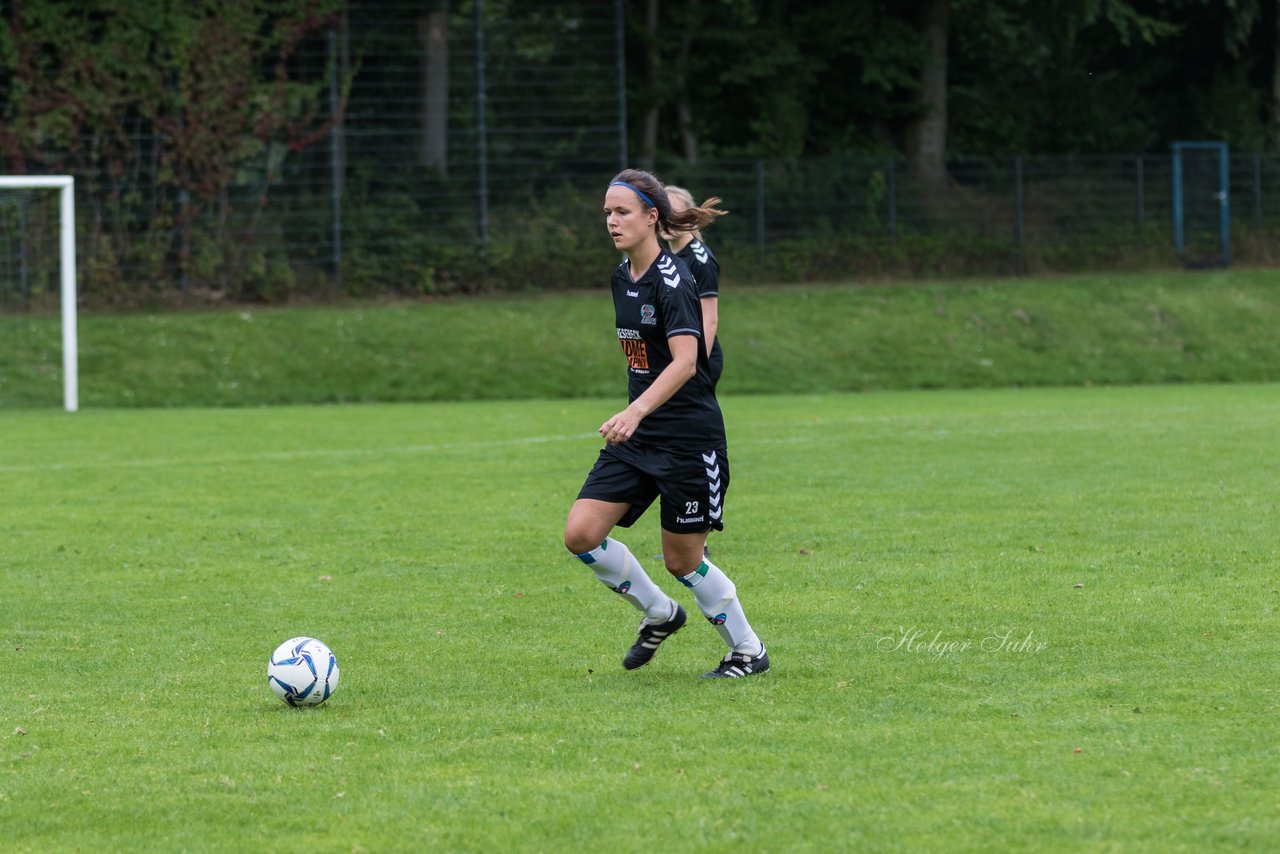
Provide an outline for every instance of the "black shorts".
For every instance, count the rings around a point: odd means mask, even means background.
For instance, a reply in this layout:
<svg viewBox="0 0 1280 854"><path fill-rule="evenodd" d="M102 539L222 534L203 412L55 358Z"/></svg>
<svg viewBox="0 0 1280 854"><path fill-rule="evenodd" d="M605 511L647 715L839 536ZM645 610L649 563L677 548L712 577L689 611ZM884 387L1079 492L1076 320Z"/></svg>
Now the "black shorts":
<svg viewBox="0 0 1280 854"><path fill-rule="evenodd" d="M693 533L723 529L724 500L730 481L728 458L723 448L704 451L667 451L628 443L603 447L577 497L631 505L618 524L628 528L644 514L655 498L661 496L661 523L663 529L676 533Z"/></svg>

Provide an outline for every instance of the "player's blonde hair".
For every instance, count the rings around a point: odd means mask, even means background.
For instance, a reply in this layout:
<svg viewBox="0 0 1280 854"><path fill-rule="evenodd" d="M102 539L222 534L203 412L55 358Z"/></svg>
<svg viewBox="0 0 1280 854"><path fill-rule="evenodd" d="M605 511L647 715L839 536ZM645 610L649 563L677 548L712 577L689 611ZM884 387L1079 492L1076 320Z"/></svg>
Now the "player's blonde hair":
<svg viewBox="0 0 1280 854"><path fill-rule="evenodd" d="M666 190L669 198L677 198L681 200L686 208L691 208L696 206L692 194L686 189L682 187L673 185L666 185Z"/></svg>

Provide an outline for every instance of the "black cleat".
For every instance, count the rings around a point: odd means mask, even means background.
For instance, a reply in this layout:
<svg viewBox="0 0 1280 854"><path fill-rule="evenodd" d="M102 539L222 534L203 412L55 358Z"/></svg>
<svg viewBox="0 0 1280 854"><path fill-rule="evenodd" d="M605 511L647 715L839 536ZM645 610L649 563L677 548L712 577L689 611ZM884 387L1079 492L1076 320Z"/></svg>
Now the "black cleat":
<svg viewBox="0 0 1280 854"><path fill-rule="evenodd" d="M770 665L767 653L763 648L759 656L749 656L742 653L729 652L715 669L702 674L702 678L738 678L761 674L768 670Z"/></svg>
<svg viewBox="0 0 1280 854"><path fill-rule="evenodd" d="M685 610L677 603L674 616L666 622L653 624L647 619L641 623L637 640L629 650L624 658L623 665L625 669L632 670L641 667L652 659L661 643L685 625L687 618Z"/></svg>

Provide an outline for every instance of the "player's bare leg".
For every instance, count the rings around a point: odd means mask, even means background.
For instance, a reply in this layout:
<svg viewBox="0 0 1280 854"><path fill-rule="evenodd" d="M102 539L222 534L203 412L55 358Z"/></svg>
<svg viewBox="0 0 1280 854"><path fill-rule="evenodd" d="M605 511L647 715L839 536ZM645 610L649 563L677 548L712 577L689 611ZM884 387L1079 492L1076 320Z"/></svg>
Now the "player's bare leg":
<svg viewBox="0 0 1280 854"><path fill-rule="evenodd" d="M628 505L591 499L578 499L573 506L566 523L565 546L589 567L600 581L629 602L644 614L636 642L624 657L624 667L630 670L647 663L664 640L684 625L686 618L684 610L652 581L626 545L608 535L628 510Z"/></svg>
<svg viewBox="0 0 1280 854"><path fill-rule="evenodd" d="M687 534L676 533L664 529L662 533L663 553L668 571L692 590L699 608L729 646L729 652L716 668L702 675L713 678L755 675L765 672L770 666L764 646L747 621L732 581L705 555L706 532Z"/></svg>

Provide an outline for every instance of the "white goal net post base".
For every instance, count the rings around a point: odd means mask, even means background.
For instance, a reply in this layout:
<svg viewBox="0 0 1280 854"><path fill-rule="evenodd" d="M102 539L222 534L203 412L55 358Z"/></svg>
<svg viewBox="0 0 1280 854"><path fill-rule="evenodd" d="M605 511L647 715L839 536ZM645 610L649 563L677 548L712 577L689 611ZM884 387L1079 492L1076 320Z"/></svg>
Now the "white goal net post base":
<svg viewBox="0 0 1280 854"><path fill-rule="evenodd" d="M75 412L78 408L78 372L76 314L76 277L74 179L70 176L0 176L0 190L13 189L23 190L54 189L60 191L60 279L62 327L64 404L66 411Z"/></svg>

